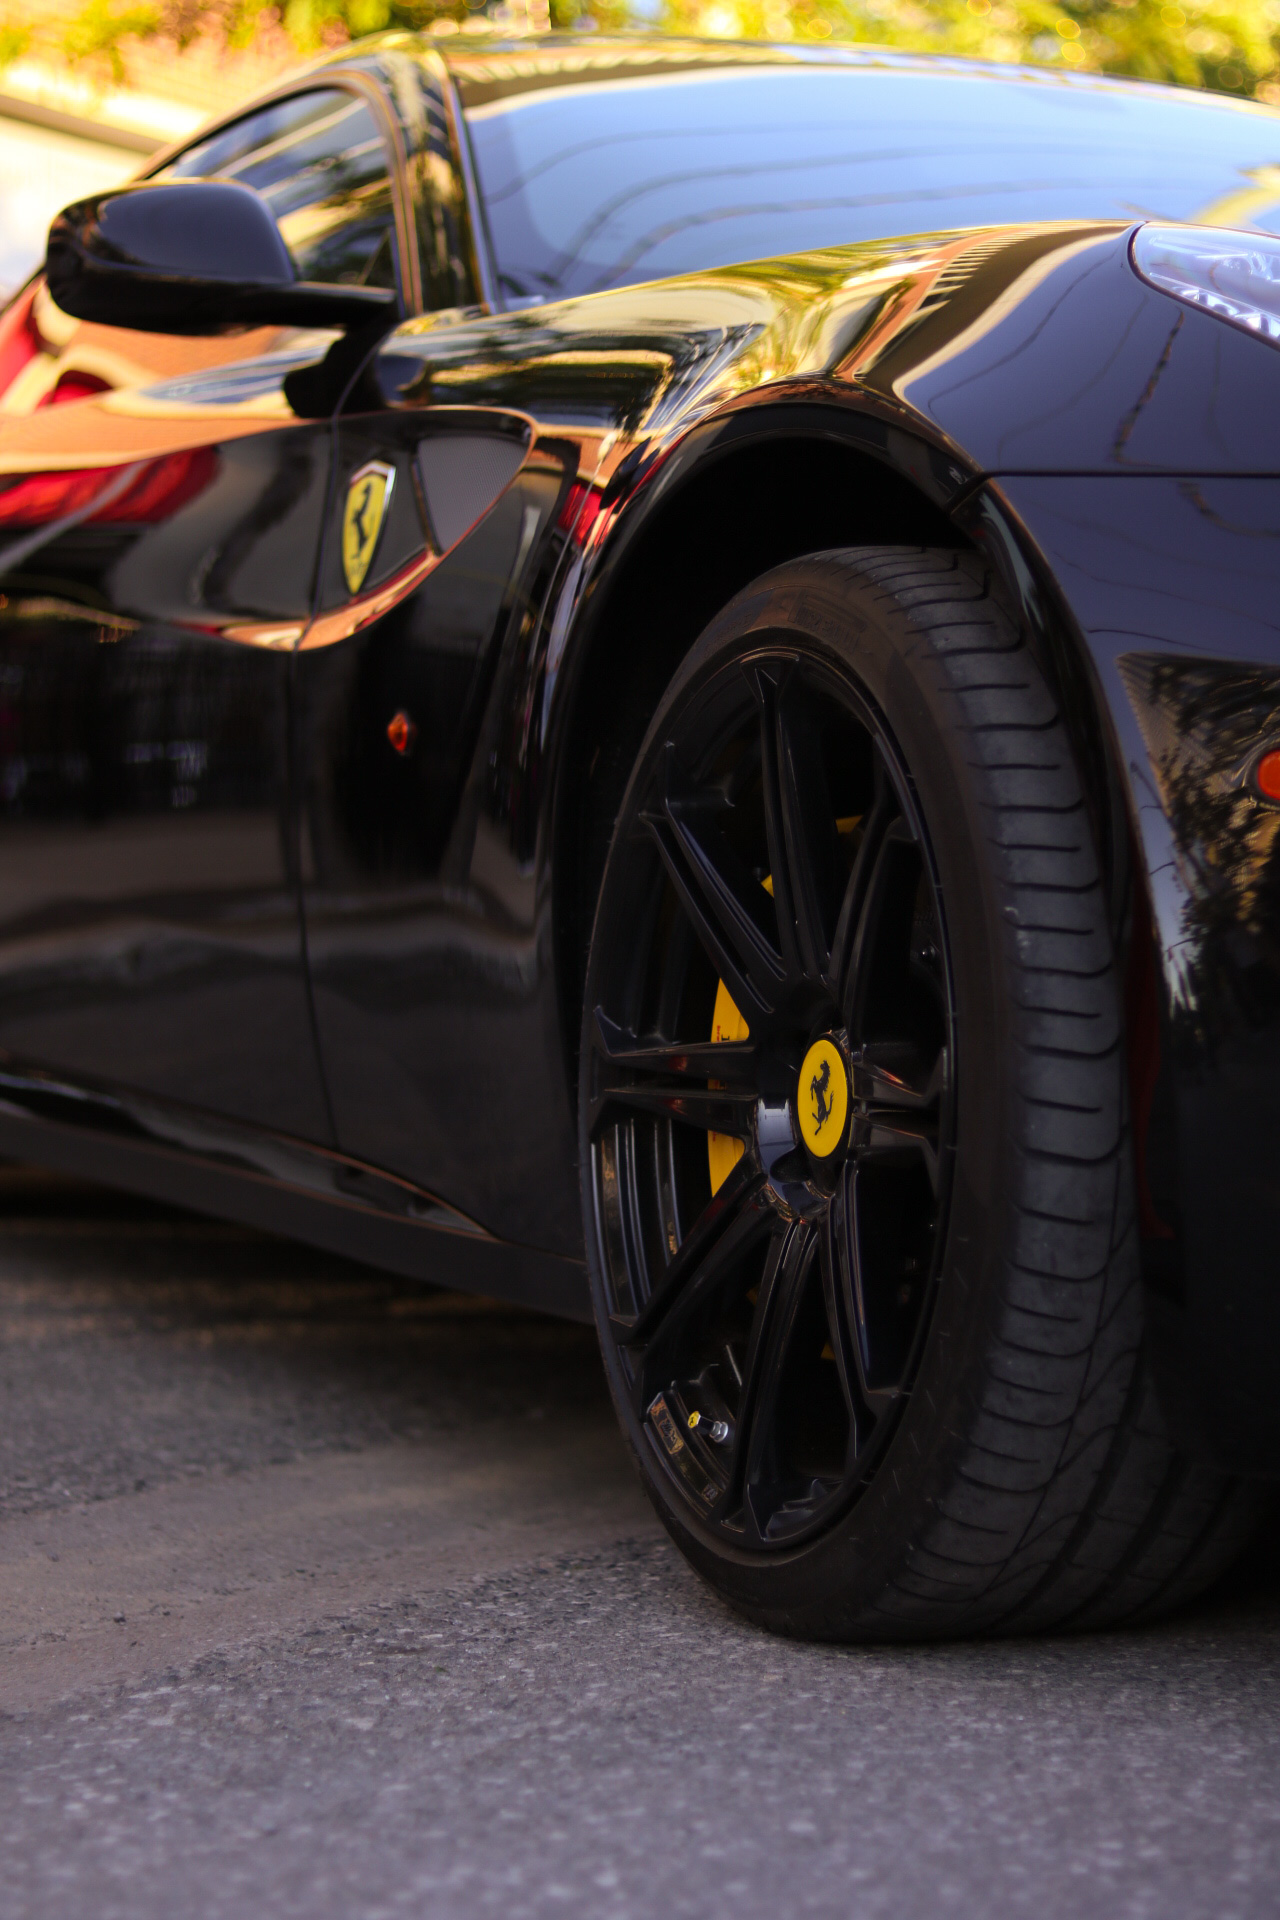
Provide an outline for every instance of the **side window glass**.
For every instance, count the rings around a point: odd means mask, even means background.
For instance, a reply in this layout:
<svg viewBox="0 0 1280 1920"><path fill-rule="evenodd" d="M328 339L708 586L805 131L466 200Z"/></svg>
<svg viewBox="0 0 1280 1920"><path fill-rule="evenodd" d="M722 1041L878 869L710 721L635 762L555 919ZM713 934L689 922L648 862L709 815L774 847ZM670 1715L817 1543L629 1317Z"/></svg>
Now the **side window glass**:
<svg viewBox="0 0 1280 1920"><path fill-rule="evenodd" d="M256 190L271 208L301 279L315 282L396 288L393 194L386 150L373 112L364 100L344 90L326 87L277 102L221 130L185 152L165 170L163 178L219 178L237 181Z"/></svg>

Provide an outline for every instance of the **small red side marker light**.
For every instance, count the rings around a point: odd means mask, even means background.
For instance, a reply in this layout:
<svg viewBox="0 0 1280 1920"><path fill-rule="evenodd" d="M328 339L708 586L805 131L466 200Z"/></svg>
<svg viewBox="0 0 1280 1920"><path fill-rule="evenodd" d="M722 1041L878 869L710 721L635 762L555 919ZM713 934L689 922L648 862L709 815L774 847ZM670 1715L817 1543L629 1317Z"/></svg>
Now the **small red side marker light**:
<svg viewBox="0 0 1280 1920"><path fill-rule="evenodd" d="M1271 750L1264 755L1257 765L1255 772L1255 782L1259 792L1265 797L1273 801L1280 802L1280 750Z"/></svg>
<svg viewBox="0 0 1280 1920"><path fill-rule="evenodd" d="M389 742L398 755L405 757L411 752L418 731L416 725L408 714L401 710L396 713L388 724L386 731ZM1280 769L1280 754L1272 756ZM1277 789L1280 793L1280 771L1277 775Z"/></svg>

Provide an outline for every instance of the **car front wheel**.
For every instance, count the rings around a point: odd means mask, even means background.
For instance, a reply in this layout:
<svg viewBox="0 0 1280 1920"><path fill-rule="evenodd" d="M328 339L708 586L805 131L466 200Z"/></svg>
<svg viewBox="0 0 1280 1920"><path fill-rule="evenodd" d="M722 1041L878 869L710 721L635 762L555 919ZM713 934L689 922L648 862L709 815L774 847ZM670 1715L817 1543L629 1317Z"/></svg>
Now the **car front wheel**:
<svg viewBox="0 0 1280 1920"><path fill-rule="evenodd" d="M1207 1585L1248 1535L1250 1495L1172 1447L1145 1369L1116 957L1079 773L1051 691L972 553L850 548L785 565L750 586L714 622L679 669L644 740L622 804L602 881L588 966L581 1062L582 1195L596 1313L613 1396L651 1499L688 1559L736 1608L777 1629L830 1639L893 1638L1104 1623L1165 1608Z"/></svg>

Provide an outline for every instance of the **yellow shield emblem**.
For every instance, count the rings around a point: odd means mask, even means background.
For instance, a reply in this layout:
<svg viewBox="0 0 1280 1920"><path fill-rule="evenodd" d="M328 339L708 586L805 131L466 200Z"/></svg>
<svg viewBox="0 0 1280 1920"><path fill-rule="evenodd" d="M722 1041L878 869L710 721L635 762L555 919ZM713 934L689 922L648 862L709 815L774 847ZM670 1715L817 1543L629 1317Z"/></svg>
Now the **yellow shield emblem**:
<svg viewBox="0 0 1280 1920"><path fill-rule="evenodd" d="M342 535L342 555L344 576L350 593L357 594L364 581L375 553L393 489L395 468L375 461L366 464L354 474L349 484L344 511Z"/></svg>

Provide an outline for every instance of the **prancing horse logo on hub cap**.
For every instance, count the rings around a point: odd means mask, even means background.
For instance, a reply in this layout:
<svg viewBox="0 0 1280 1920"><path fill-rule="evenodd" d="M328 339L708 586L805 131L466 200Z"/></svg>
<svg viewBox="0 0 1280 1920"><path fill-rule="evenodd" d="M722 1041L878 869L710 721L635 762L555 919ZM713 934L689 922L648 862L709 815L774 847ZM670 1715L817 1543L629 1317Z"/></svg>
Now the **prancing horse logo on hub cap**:
<svg viewBox="0 0 1280 1920"><path fill-rule="evenodd" d="M837 1150L843 1141L846 1129L849 1095L847 1069L840 1053L831 1040L820 1039L811 1046L804 1059L799 1078L797 1107L802 1138L816 1158L825 1158Z"/></svg>

